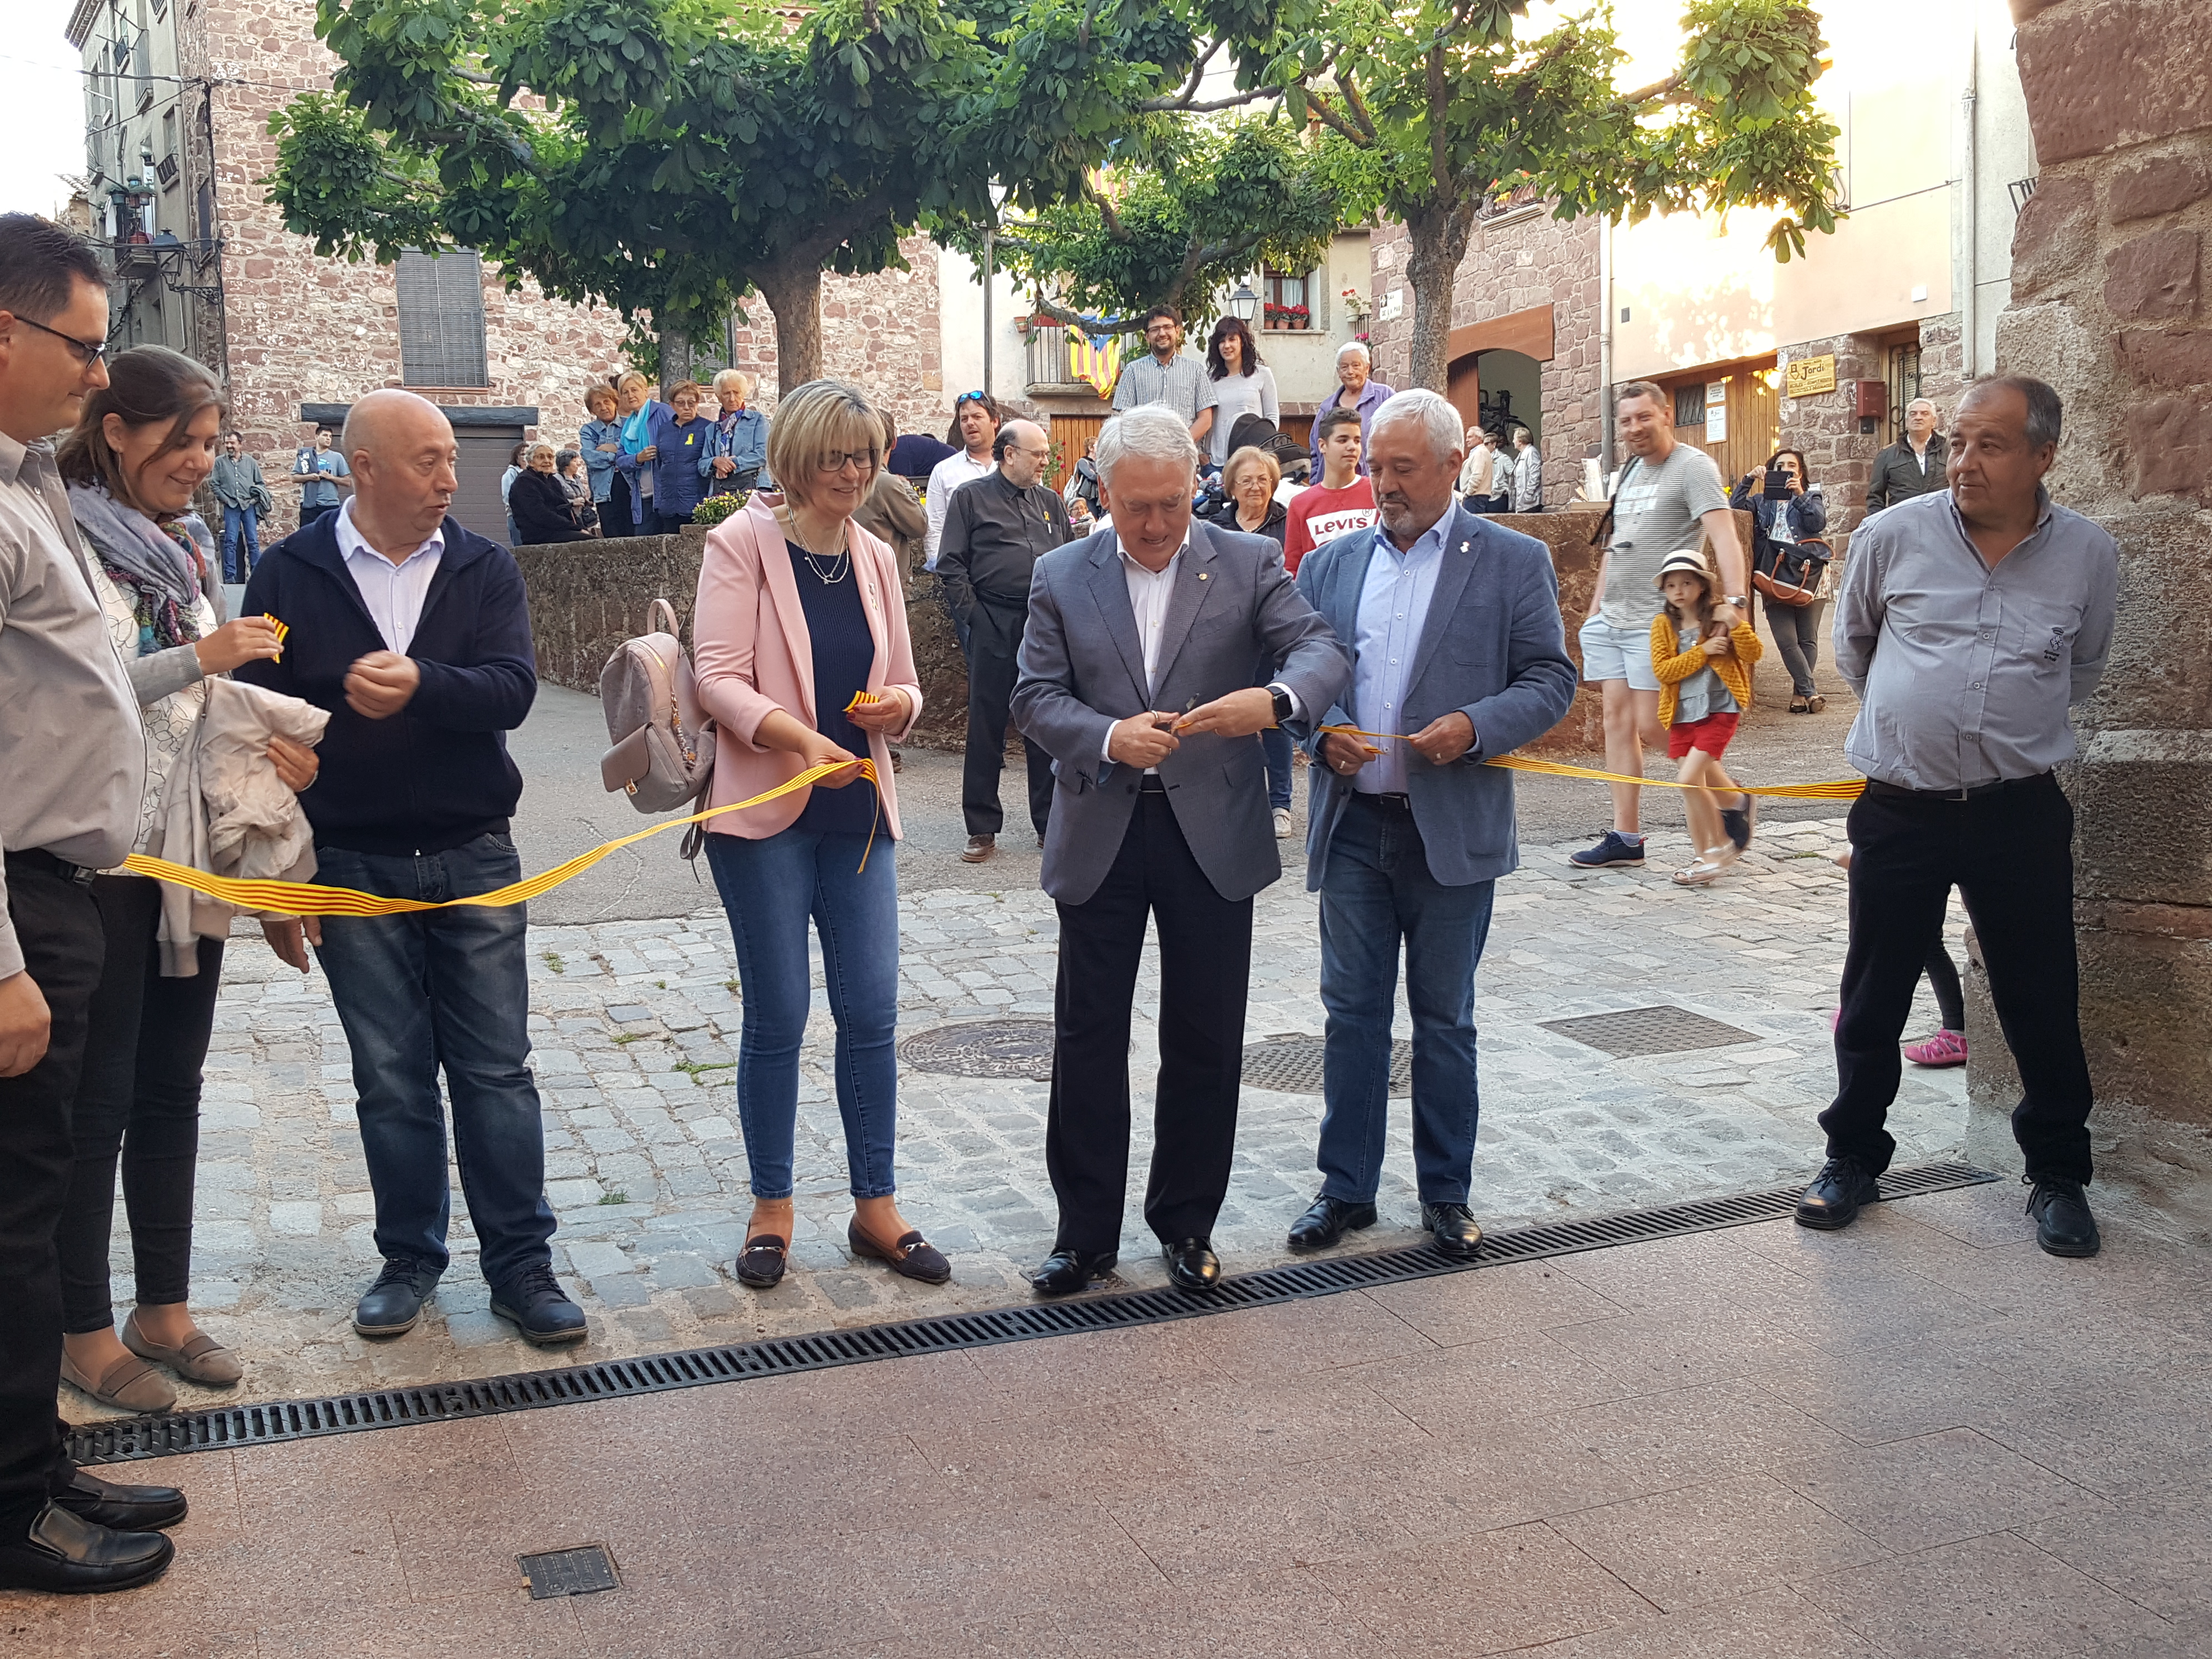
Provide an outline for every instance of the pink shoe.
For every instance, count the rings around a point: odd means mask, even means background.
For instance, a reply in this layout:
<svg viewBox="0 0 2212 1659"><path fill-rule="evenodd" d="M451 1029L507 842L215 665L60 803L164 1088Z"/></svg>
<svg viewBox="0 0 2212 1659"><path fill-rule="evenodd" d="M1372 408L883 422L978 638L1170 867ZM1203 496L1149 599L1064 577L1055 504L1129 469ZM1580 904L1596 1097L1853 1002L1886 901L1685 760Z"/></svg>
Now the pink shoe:
<svg viewBox="0 0 2212 1659"><path fill-rule="evenodd" d="M1968 1056L1967 1042L1963 1034L1945 1029L1924 1042L1905 1047L1903 1051L1905 1058L1917 1066L1932 1069L1966 1065Z"/></svg>

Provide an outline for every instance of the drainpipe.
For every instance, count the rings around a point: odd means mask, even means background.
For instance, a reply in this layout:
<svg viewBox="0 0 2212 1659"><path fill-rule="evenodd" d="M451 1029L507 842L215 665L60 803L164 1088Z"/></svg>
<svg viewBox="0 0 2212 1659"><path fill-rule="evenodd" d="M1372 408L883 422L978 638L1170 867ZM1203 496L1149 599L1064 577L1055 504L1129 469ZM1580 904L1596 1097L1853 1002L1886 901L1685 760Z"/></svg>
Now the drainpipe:
<svg viewBox="0 0 2212 1659"><path fill-rule="evenodd" d="M987 394L993 395L994 321L993 291L995 270L995 230L987 228L983 234L983 322L982 386Z"/></svg>
<svg viewBox="0 0 2212 1659"><path fill-rule="evenodd" d="M1611 477L1614 464L1614 436L1612 404L1613 377L1613 363L1614 302L1613 276L1613 222L1609 217L1601 219L1598 233L1600 307L1599 335L1601 485Z"/></svg>
<svg viewBox="0 0 2212 1659"><path fill-rule="evenodd" d="M1963 158L1960 211L1963 223L1958 241L1960 255L1954 267L1959 272L1958 308L1961 332L1962 380L1971 382L1978 373L1978 149L1977 134L1978 18L1970 23L1965 88L1960 98L1963 120Z"/></svg>

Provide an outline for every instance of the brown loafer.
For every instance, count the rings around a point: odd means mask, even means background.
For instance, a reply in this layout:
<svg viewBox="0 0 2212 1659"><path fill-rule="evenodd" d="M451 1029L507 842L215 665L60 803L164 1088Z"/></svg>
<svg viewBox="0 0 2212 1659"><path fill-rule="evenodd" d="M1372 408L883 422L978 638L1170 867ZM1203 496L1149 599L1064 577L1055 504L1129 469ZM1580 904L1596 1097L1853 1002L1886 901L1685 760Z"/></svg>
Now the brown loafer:
<svg viewBox="0 0 2212 1659"><path fill-rule="evenodd" d="M774 1288L784 1275L788 1241L779 1236L764 1233L749 1237L735 1262L735 1274L739 1283L756 1289Z"/></svg>
<svg viewBox="0 0 2212 1659"><path fill-rule="evenodd" d="M140 1358L165 1365L186 1380L210 1387L231 1387L241 1381L244 1369L232 1352L204 1332L198 1330L182 1344L173 1347L154 1342L137 1327L135 1310L126 1320L119 1335L124 1346Z"/></svg>
<svg viewBox="0 0 2212 1659"><path fill-rule="evenodd" d="M177 1403L173 1387L145 1361L131 1354L112 1362L99 1377L90 1377L76 1366L64 1350L61 1365L62 1378L100 1403L137 1413L161 1413L171 1411Z"/></svg>
<svg viewBox="0 0 2212 1659"><path fill-rule="evenodd" d="M960 857L963 862L978 863L989 860L995 853L995 834L978 834L969 836Z"/></svg>
<svg viewBox="0 0 2212 1659"><path fill-rule="evenodd" d="M942 1285L951 1278L951 1267L947 1257L928 1243L919 1231L907 1232L892 1246L883 1246L862 1232L856 1219L848 1224L848 1244L854 1255L884 1261L899 1274L930 1285Z"/></svg>

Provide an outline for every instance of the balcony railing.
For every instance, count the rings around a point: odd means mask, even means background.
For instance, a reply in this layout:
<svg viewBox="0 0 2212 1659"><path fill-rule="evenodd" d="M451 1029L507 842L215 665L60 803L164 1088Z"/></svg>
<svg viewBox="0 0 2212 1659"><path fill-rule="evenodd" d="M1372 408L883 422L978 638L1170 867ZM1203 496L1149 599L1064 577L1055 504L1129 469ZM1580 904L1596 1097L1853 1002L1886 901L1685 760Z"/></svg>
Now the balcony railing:
<svg viewBox="0 0 2212 1659"><path fill-rule="evenodd" d="M1026 343L1026 380L1030 390L1097 396L1096 389L1073 374L1070 369L1069 337L1065 327L1039 327L1031 332Z"/></svg>

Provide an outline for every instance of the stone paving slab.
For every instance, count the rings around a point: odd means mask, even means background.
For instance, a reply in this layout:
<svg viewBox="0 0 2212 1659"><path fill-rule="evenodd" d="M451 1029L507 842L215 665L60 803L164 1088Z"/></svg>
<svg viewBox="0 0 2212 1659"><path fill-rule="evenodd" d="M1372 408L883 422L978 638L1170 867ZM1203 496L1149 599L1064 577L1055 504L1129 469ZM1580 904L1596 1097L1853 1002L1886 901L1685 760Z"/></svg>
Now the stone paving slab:
<svg viewBox="0 0 2212 1659"><path fill-rule="evenodd" d="M1046 1085L902 1071L901 1205L955 1262L955 1283L930 1290L851 1258L842 1237L851 1204L830 1066L832 1027L819 987L803 1059L793 1272L775 1292L743 1290L729 1274L750 1204L734 1079L741 1007L726 921L711 909L684 919L533 928L531 939L532 1058L546 1108L549 1194L560 1218L555 1261L591 1317L587 1344L545 1355L526 1346L489 1312L456 1177L453 1263L422 1326L398 1341L368 1344L350 1331L351 1305L377 1267L346 1044L319 973L303 979L244 939L232 951L207 1071L193 1294L208 1328L241 1353L248 1378L230 1397L295 1396L459 1376L990 1306L1025 1297L1023 1273L1050 1248L1054 1209L1042 1152ZM1486 1223L1504 1225L1798 1181L1819 1162L1815 1114L1833 1091L1828 1022L1844 944L1841 818L1772 825L1728 880L1701 892L1668 882L1686 845L1656 835L1646 871L1577 872L1565 860L1575 844L1524 848L1525 867L1503 883L1478 991L1484 1109L1473 1200ZM901 1036L951 1021L1050 1015L1057 918L1041 892L910 892L902 902ZM1231 1272L1285 1260L1283 1231L1311 1195L1320 1097L1246 1089L1231 1193L1215 1239ZM1314 900L1289 878L1259 896L1249 1039L1322 1030ZM1540 1021L1670 1003L1753 1034L1733 1048L1620 1060L1541 1026ZM1164 1277L1138 1212L1151 1143L1143 1106L1156 1056L1157 955L1148 949L1131 1060L1139 1111L1121 1283L1146 1286ZM1956 1154L1965 1127L1963 1073L1909 1073L1892 1121L1905 1162ZM1395 1102L1378 1224L1348 1248L1389 1248L1417 1239L1407 1106ZM118 1296L130 1296L129 1247L118 1206ZM220 1403L225 1395L181 1384L185 1407ZM64 1413L82 1419L101 1411L65 1388ZM1936 1024L1923 988L1915 1033Z"/></svg>

